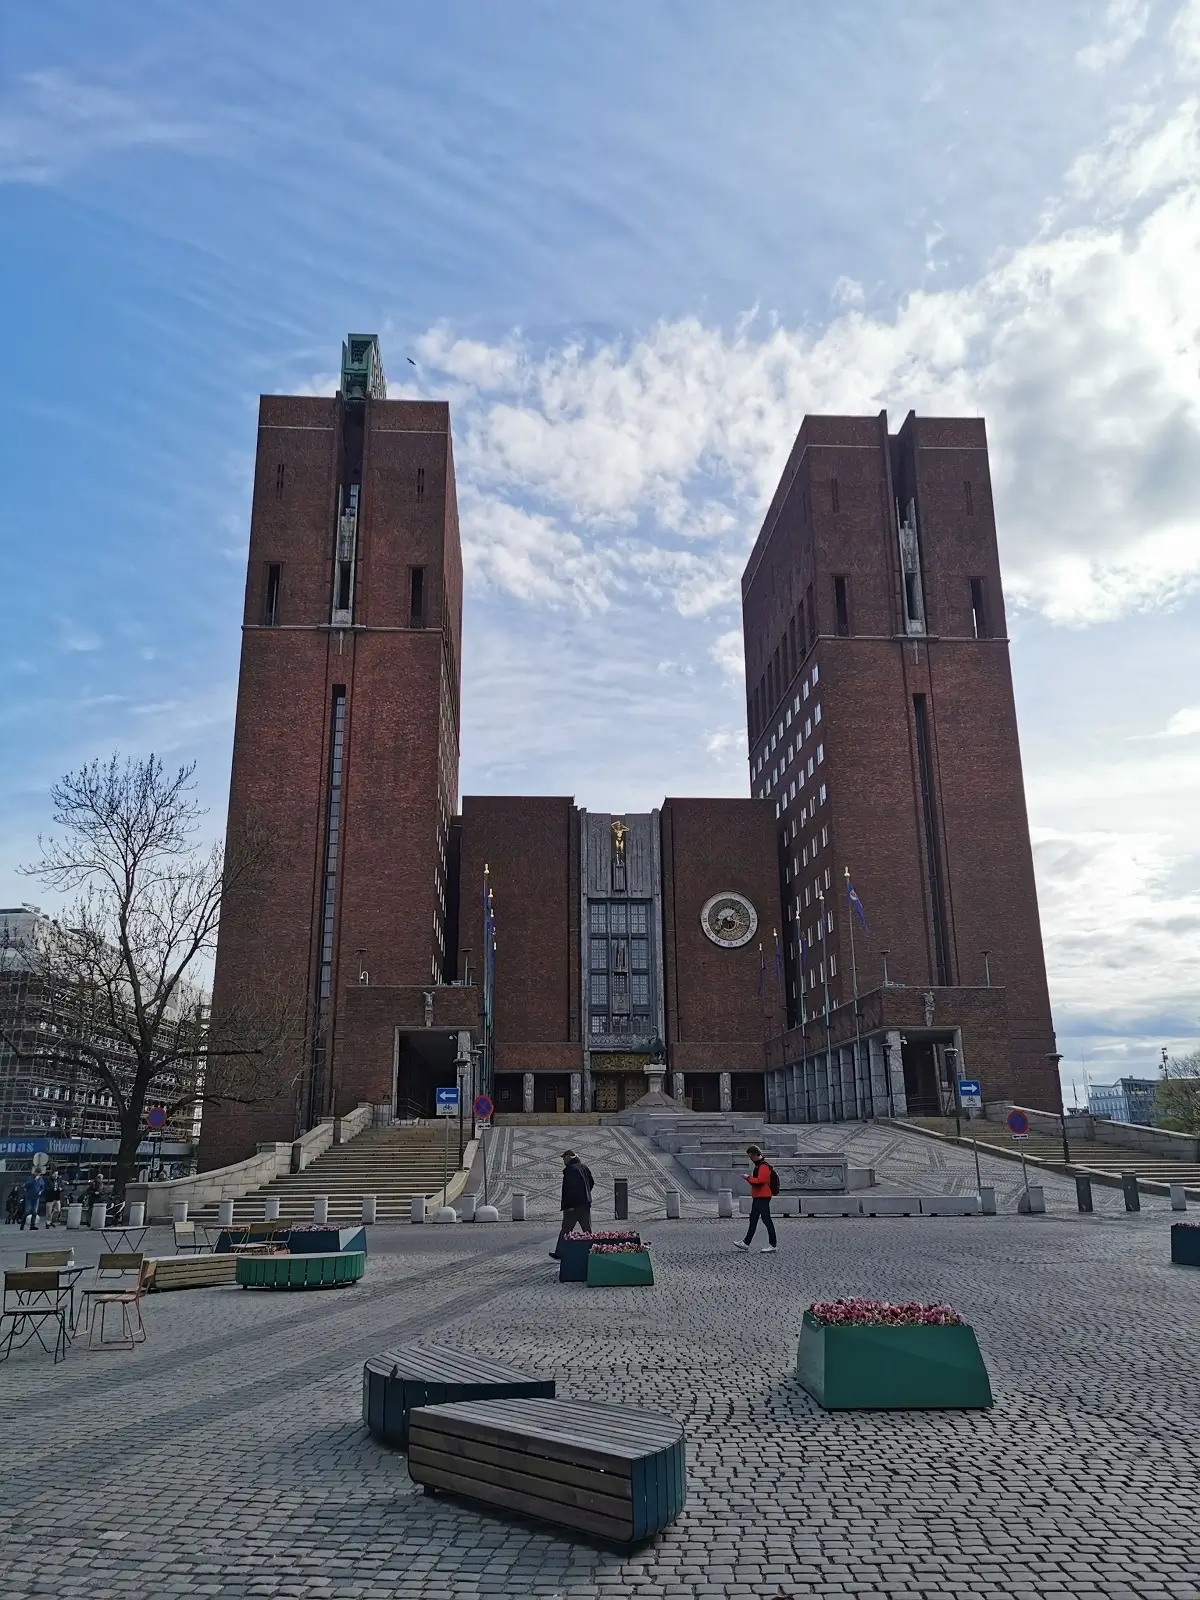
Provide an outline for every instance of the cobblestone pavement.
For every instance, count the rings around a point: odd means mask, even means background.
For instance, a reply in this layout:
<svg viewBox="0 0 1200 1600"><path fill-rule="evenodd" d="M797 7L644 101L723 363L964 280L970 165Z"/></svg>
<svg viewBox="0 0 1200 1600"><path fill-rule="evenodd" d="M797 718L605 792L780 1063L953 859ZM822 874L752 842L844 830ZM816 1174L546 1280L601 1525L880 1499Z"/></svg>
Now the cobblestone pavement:
<svg viewBox="0 0 1200 1600"><path fill-rule="evenodd" d="M489 1134L489 1197L507 1217L513 1190L526 1192L528 1216L550 1220L558 1213L563 1149L575 1147L596 1178L594 1218L612 1218L614 1178L629 1179L630 1215L637 1218L662 1216L664 1190L674 1188L680 1192L685 1216L706 1217L715 1213L716 1197L697 1188L684 1169L668 1154L653 1147L648 1139L621 1125L610 1123L557 1129L544 1126L501 1126ZM854 1123L789 1128L809 1154L846 1152L853 1167L874 1168L881 1190L903 1194L976 1193L976 1169L973 1151L887 1125ZM1023 1187L1021 1163L981 1151L978 1166L984 1184L996 1187L999 1209L1014 1212ZM1050 1210L1076 1210L1074 1180L1030 1167L1030 1182L1042 1183ZM1098 1212L1124 1212L1121 1190L1094 1184L1093 1201ZM1170 1204L1165 1197L1142 1195L1145 1210L1166 1210Z"/></svg>
<svg viewBox="0 0 1200 1600"><path fill-rule="evenodd" d="M349 1290L284 1295L217 1288L152 1297L145 1306L148 1341L132 1353L91 1354L78 1343L59 1367L27 1350L0 1366L0 1598L213 1596L642 1597L664 1600L795 1597L1042 1596L1078 1600L1200 1600L1194 1533L1200 1478L1195 1442L1200 1421L1200 1274L1169 1266L1166 1215L781 1221L779 1255L736 1254L737 1224L698 1219L649 1226L658 1283L651 1289L603 1291L555 1282L545 1226L375 1228L367 1279ZM630 1556L570 1541L539 1526L416 1494L402 1456L371 1441L360 1424L361 1363L368 1353L436 1332L440 1340L499 1354L558 1380L560 1395L637 1402L678 1415L688 1434L688 1507L655 1544ZM976 1327L997 1398L990 1413L822 1413L791 1379L801 1309L811 1299L840 1292L950 1300ZM30 1239L2 1228L0 1258L10 1266ZM99 1242L76 1235L78 1256L93 1259Z"/></svg>

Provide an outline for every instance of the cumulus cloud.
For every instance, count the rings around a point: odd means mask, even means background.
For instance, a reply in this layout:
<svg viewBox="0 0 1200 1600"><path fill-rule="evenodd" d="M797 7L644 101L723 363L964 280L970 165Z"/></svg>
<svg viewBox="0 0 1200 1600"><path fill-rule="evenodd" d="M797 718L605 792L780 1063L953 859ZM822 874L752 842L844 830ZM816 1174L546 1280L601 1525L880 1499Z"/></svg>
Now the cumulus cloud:
<svg viewBox="0 0 1200 1600"><path fill-rule="evenodd" d="M532 601L592 608L641 589L690 617L719 612L737 602L737 578L804 412L981 414L987 417L1006 582L1010 597L1062 625L1079 626L1175 600L1200 586L1200 344L1194 298L1194 263L1200 255L1200 101L1181 83L1175 102L1123 113L1108 140L1073 164L1052 223L967 286L913 292L890 314L868 314L848 280L835 287L836 316L819 331L788 328L754 312L731 331L688 317L659 323L637 338L539 348L518 333L493 345L457 337L445 326L428 331L418 346L423 364L455 390L456 454L470 500L462 524L474 575Z"/></svg>

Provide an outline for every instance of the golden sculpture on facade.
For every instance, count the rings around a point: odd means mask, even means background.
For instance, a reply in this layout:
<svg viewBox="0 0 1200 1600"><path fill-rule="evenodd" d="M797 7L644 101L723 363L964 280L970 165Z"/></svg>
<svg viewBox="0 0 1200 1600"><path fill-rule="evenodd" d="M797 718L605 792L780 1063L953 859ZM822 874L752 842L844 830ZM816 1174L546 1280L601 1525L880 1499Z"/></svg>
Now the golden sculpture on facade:
<svg viewBox="0 0 1200 1600"><path fill-rule="evenodd" d="M622 819L614 819L611 825L614 863L619 867L625 867L625 851L628 828Z"/></svg>

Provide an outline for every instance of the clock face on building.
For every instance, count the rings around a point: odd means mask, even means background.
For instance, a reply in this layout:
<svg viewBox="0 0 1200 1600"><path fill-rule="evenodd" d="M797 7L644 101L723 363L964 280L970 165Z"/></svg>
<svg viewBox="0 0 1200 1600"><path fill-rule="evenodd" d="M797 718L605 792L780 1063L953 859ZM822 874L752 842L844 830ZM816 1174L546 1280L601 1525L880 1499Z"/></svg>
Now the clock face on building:
<svg viewBox="0 0 1200 1600"><path fill-rule="evenodd" d="M744 945L753 937L758 925L757 911L745 896L731 890L711 896L705 903L701 912L702 927L709 939L723 948L735 948Z"/></svg>

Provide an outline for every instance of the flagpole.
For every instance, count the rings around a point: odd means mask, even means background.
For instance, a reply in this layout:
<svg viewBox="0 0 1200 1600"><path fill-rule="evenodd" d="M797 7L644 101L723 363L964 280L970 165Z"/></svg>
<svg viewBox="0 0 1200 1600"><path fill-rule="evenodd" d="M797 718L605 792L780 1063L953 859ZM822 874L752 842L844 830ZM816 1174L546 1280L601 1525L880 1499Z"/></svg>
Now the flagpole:
<svg viewBox="0 0 1200 1600"><path fill-rule="evenodd" d="M849 928L852 971L852 987L855 1023L855 1064L854 1073L856 1104L856 1111L859 1111L859 1077L861 1053L861 1038L859 996L858 992L854 925L855 917L850 898L852 888L848 865L844 870ZM874 1118L873 1087L868 1063L867 1081L871 1104L871 1117Z"/></svg>
<svg viewBox="0 0 1200 1600"><path fill-rule="evenodd" d="M818 889L820 923L819 928L821 944L824 1005L824 1016L826 1043L826 1063L829 1080L831 1120L835 1120L832 1115L833 1109L833 1068L831 1052L830 1018L828 972L828 958L826 934L826 919L824 892ZM840 1070L838 1076L838 1098L841 1104L842 1117L836 1120L844 1120L844 1096L841 1092Z"/></svg>

